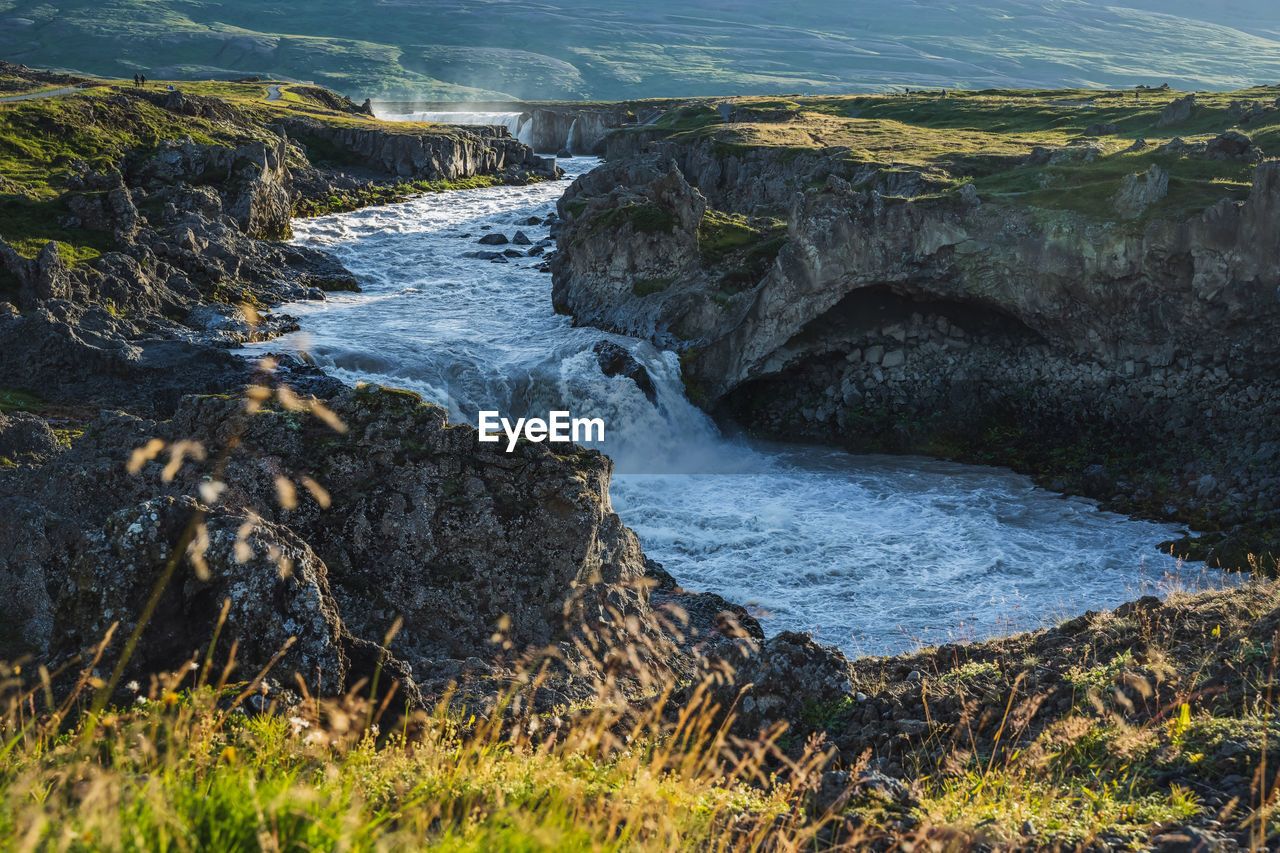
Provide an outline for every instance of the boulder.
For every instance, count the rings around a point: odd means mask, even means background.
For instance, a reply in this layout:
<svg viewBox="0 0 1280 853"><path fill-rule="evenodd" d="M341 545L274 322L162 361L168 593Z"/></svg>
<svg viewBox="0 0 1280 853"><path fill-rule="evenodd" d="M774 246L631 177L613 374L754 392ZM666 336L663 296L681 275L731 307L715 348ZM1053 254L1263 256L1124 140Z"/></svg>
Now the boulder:
<svg viewBox="0 0 1280 853"><path fill-rule="evenodd" d="M1193 93L1180 98L1176 99L1165 106L1156 124L1157 129L1171 127L1184 123L1190 119L1197 107L1196 97Z"/></svg>
<svg viewBox="0 0 1280 853"><path fill-rule="evenodd" d="M7 415L0 411L0 457L11 461L42 460L56 454L62 447L51 427L42 417L26 412L14 412Z"/></svg>
<svg viewBox="0 0 1280 853"><path fill-rule="evenodd" d="M0 374L11 377L19 388L38 388L42 396L51 401L87 401L152 413L171 412L183 395L194 393L218 393L242 384L250 374L246 361L224 349L213 348L187 341L148 335L102 308L51 300L34 312L21 315L0 315Z"/></svg>
<svg viewBox="0 0 1280 853"><path fill-rule="evenodd" d="M652 403L656 401L656 390L651 377L646 369L627 349L611 341L603 340L596 343L593 348L599 367L604 374L611 377L622 376L631 379Z"/></svg>
<svg viewBox="0 0 1280 853"><path fill-rule="evenodd" d="M838 649L820 645L807 635L784 631L755 648L746 644L746 657L741 662L730 660L735 675L716 688L714 697L723 710L731 709L735 717L732 729L742 737L754 737L780 721L802 736L830 721L821 718L834 715L852 697L851 670L848 661Z"/></svg>
<svg viewBox="0 0 1280 853"><path fill-rule="evenodd" d="M1120 216L1126 219L1132 219L1140 215L1152 204L1166 197L1168 193L1169 173L1154 163L1146 172L1127 175L1122 182L1121 189L1112 199L1113 207Z"/></svg>
<svg viewBox="0 0 1280 853"><path fill-rule="evenodd" d="M1237 131L1228 131L1216 137L1208 142L1205 152L1206 156L1213 159L1247 159L1253 157L1256 151L1260 160L1261 156L1250 137Z"/></svg>
<svg viewBox="0 0 1280 853"><path fill-rule="evenodd" d="M504 245L510 242L506 236L497 232L483 235L477 242L483 245Z"/></svg>
<svg viewBox="0 0 1280 853"><path fill-rule="evenodd" d="M102 537L79 553L58 600L50 653L57 660L94 649L113 623L120 623L115 636L116 649L134 628L139 602L146 601L171 560L178 560L178 570L166 587L131 659L125 674L140 679L177 668L185 660L200 659L215 635L217 619L224 599L231 602L215 658L221 671L233 640L237 645L235 680L247 680L266 667L277 653L288 649L271 673L275 679L292 684L296 673L322 693L336 692L346 684L347 664L341 649L342 629L323 563L292 531L244 513L204 507L191 498L162 497L116 511L104 522ZM207 537L200 568L172 553L185 528L202 517Z"/></svg>

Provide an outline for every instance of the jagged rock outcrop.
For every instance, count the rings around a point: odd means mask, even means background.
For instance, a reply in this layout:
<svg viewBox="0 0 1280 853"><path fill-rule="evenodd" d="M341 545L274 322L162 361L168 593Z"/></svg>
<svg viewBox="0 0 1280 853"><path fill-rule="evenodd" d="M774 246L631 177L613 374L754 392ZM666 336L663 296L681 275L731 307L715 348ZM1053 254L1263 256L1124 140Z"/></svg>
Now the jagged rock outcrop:
<svg viewBox="0 0 1280 853"><path fill-rule="evenodd" d="M415 681L438 691L467 668L483 670L496 631L514 652L552 646L582 628L666 636L649 603L647 565L635 536L611 510L608 493L611 462L597 452L554 453L544 445L523 444L512 454L492 452L469 426L450 426L441 408L423 404L412 395L373 388L339 391L328 403L344 425L343 433L305 415L278 408L249 415L241 397L186 397L166 422L105 412L89 424L84 436L45 463L0 470L0 489L6 495L6 537L0 537L0 579L11 592L4 613L36 652L60 659L94 645L117 619L126 634L189 526L203 521L204 530L190 534L204 562L182 559L137 652L137 674L175 667L208 644L222 599L233 601L222 648L239 639L241 670L255 673L293 636L299 639L284 664L327 693L342 689L353 642L380 644L395 620L403 623L389 650ZM124 469L134 450L152 441L199 443L183 466L163 472L171 457L164 452L133 476ZM291 481L293 498L282 503L279 479ZM676 607L699 596L663 598ZM569 661L575 653L571 643L561 650ZM226 487L210 490L210 478Z"/></svg>
<svg viewBox="0 0 1280 853"><path fill-rule="evenodd" d="M286 163L286 140L281 136L270 142L253 142L233 148L198 144L189 139L162 142L155 153L134 164L130 170L129 183L149 193L182 184L195 185L216 181L220 190L222 212L231 217L249 237L277 239L288 235L292 195L291 178Z"/></svg>
<svg viewBox="0 0 1280 853"><path fill-rule="evenodd" d="M1196 97L1193 92L1175 100L1165 106L1156 124L1156 128L1166 128L1182 124L1190 119L1197 107Z"/></svg>
<svg viewBox="0 0 1280 853"><path fill-rule="evenodd" d="M290 684L297 674L321 692L333 693L348 683L348 666L342 647L345 638L336 602L329 591L325 566L315 553L286 527L265 522L250 513L204 508L191 498L160 497L115 511L87 536L49 605L54 614L46 653L58 661L98 646L114 623L124 637L133 631L142 608L172 561L186 562L184 554L175 554L186 527L201 517L204 528L198 542L201 569L185 565L161 596L127 672L140 678L172 670L184 660L200 660L214 637L223 600L231 602L220 633L236 642L240 680L255 676L278 653L283 652L272 677ZM224 647L217 656L220 673L228 654ZM29 643L40 635L28 633Z"/></svg>
<svg viewBox="0 0 1280 853"><path fill-rule="evenodd" d="M51 299L29 314L0 313L0 370L11 387L32 389L50 401L79 401L159 413L171 411L183 394L218 392L243 384L249 372L245 362L225 350L148 331L97 306Z"/></svg>
<svg viewBox="0 0 1280 853"><path fill-rule="evenodd" d="M663 306L672 306L671 299L649 300L636 282L666 283L698 277L700 269L697 230L707 204L703 196L686 182L674 161L641 161L625 161L627 165L594 171L580 178L561 201L561 213L565 216L576 203L584 205L576 219L586 222L607 221L608 227L597 232L570 227L561 232L561 247L572 241L571 259L574 269L555 274L552 297L557 311L571 314L580 321L628 333L657 338L666 322ZM601 240L596 237L607 230L618 239ZM592 287L575 287L571 284L589 278ZM688 322L695 326L701 321L690 317Z"/></svg>
<svg viewBox="0 0 1280 853"><path fill-rule="evenodd" d="M452 180L475 175L517 171L531 172L543 176L554 176L554 160L537 156L531 148L514 139L505 128L483 126L450 128L448 133L415 134L376 127L346 126L311 121L301 117L282 120L279 126L292 137L306 144L308 139L315 139L349 152L362 160L364 168L403 179Z"/></svg>
<svg viewBox="0 0 1280 853"><path fill-rule="evenodd" d="M831 148L809 151L744 146L736 149L707 140L688 143L674 143L665 139L666 132L641 127L610 135L606 141L607 168L627 169L630 160L674 161L687 182L701 193L710 205L718 209L742 213L780 215L786 211L795 193L822 182L830 175L844 173L843 157L849 152L846 148ZM914 171L887 171L875 164L865 164L847 177L853 184L871 186L883 195L909 197L936 192L945 187ZM587 194L584 188L570 190L569 197Z"/></svg>
<svg viewBox="0 0 1280 853"><path fill-rule="evenodd" d="M1127 219L1137 218L1152 204L1168 196L1169 174L1158 165L1154 165L1145 172L1128 175L1123 181L1120 190L1112 200L1113 207L1120 216Z"/></svg>
<svg viewBox="0 0 1280 853"><path fill-rule="evenodd" d="M277 243L299 198L342 186L394 190L402 178L447 180L487 173L522 182L558 172L504 132L407 133L375 126L331 126L304 117L265 129L221 101L171 94L142 97L156 107L222 124L235 144L211 145L184 139L135 150L109 169L69 162L67 228L92 228L111 235L118 247L87 263L70 263L54 242L30 259L0 240L0 367L7 389L38 393L41 415L0 416L0 585L9 593L0 609L0 654L63 661L96 644L115 621L122 642L161 576L175 572L127 670L138 678L181 666L210 641L221 601L232 601L218 654L238 642L239 675L250 677L295 636L276 676L286 687L295 672L321 693L335 693L379 668L419 703L418 683L437 694L472 673L471 693L491 696L512 684L511 657L550 646L558 663L538 702L562 702L590 694L603 665L574 642L641 641L651 666L690 670L694 643L713 646L735 637L717 599L669 588L650 602L651 565L608 504L609 459L583 450L524 445L509 455L477 443L474 429L447 424L443 411L400 392L350 388L283 355L262 371L226 347L297 327L269 305L357 287L353 276L324 252ZM252 414L245 408L245 384L287 382L296 395L321 394L346 427L339 433L284 404ZM124 468L135 450L158 441L167 450L132 476ZM306 146L345 151L343 168L308 163ZM112 110L140 109L137 96L111 95ZM186 448L186 463L163 469L174 448ZM397 621L401 627L388 652L384 637ZM199 558L182 551L191 538Z"/></svg>
<svg viewBox="0 0 1280 853"><path fill-rule="evenodd" d="M1275 298L1277 234L1268 223L1280 203L1280 164L1266 164L1255 172L1253 193L1244 203L1226 201L1183 223L1157 222L1134 234L1069 213L1047 219L1013 206L976 205L945 197L922 203L854 190L848 182L832 177L823 188L794 196L788 222L790 242L763 280L731 309L696 314L697 322L688 323L690 304L705 282L679 282L643 300L644 314L618 296L621 278L660 270L679 276L692 266L692 233L663 235L660 248L648 250L653 238L631 239L626 225L609 231L595 214L590 195L597 184L614 183L665 209L679 223L698 221L704 204L672 164L633 162L596 175L566 197L586 196L584 211L560 233L563 261L557 265L557 302L592 322L619 328L638 328L637 318L699 342L696 374L714 399L763 370L788 342L856 289L887 286L912 298L969 302L997 309L1035 334L1073 351L1108 363L1133 358L1152 365L1195 353L1212 359L1233 346L1251 355L1257 367L1276 363L1280 350L1268 331L1280 308ZM601 265L601 244L617 245L618 269ZM1205 330L1229 328L1231 339L1205 337ZM668 255L677 260L662 267L648 259Z"/></svg>
<svg viewBox="0 0 1280 853"><path fill-rule="evenodd" d="M783 632L758 644L742 640L728 662L734 673L717 686L713 697L723 710L734 714L733 729L740 737L753 738L779 724L787 725L796 739L824 729L844 708L852 693L850 665L839 649L819 645L808 635L791 632Z"/></svg>

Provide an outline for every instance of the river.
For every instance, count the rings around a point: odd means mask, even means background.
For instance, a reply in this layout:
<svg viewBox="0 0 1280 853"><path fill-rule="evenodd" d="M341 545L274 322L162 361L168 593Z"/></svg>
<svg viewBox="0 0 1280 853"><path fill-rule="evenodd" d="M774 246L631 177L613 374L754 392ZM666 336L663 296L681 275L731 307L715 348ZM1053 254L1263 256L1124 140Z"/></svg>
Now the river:
<svg viewBox="0 0 1280 853"><path fill-rule="evenodd" d="M371 381L414 390L450 409L452 419L474 423L481 408L517 417L557 409L606 420L604 449L617 463L611 495L614 508L639 535L645 551L690 589L713 591L752 608L768 633L801 629L852 654L878 654L1038 627L1049 620L1114 606L1138 595L1232 583L1235 579L1197 564L1181 565L1155 548L1179 529L1100 511L1092 502L1043 490L1011 471L914 457L856 456L830 450L730 439L684 398L676 356L640 341L574 325L551 310L551 279L540 258L518 257L503 263L466 256L479 250L530 248L476 244L485 233L526 234L535 244L549 237L546 225L525 223L551 214L569 179L596 165L591 158L563 159L567 181L424 195L400 204L294 222L295 241L334 253L358 278L364 292L286 306L304 330L253 349L308 352L326 371L348 382ZM629 378L604 376L591 348L604 339L624 347L647 368L657 387L652 402Z"/></svg>

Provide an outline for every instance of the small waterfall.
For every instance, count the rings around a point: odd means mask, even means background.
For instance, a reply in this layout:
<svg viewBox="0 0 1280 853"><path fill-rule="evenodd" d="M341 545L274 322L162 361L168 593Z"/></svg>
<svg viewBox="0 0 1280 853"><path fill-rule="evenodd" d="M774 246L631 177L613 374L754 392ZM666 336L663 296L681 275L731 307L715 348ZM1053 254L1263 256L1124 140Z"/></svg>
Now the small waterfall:
<svg viewBox="0 0 1280 853"><path fill-rule="evenodd" d="M534 147L534 118L525 113L515 112L422 111L406 113L378 113L376 117L388 121L423 122L443 124L505 127L513 137L523 144Z"/></svg>
<svg viewBox="0 0 1280 853"><path fill-rule="evenodd" d="M515 134L518 141L531 147L533 146L533 128L534 122L532 116L518 124L518 129Z"/></svg>
<svg viewBox="0 0 1280 853"><path fill-rule="evenodd" d="M575 140L575 134L579 119L575 116L571 124L567 135L565 148L571 156L574 154L575 142L580 142L580 140ZM577 147L581 149L580 143Z"/></svg>
<svg viewBox="0 0 1280 853"><path fill-rule="evenodd" d="M512 136L527 144L527 140L519 138L522 130L532 131L532 120L521 121L523 114L519 112L477 112L421 111L409 113L391 113L379 114L378 118L388 121L402 121L462 125L499 126L507 128Z"/></svg>

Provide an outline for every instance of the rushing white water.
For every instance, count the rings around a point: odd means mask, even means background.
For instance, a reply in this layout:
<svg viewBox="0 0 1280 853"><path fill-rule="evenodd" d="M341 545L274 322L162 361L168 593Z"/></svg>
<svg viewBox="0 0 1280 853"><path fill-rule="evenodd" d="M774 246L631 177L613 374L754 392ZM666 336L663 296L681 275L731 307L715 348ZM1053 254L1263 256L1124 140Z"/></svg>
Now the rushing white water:
<svg viewBox="0 0 1280 853"><path fill-rule="evenodd" d="M571 156L574 153L575 147L580 148L580 138L575 138L577 134L578 118L575 116L571 123L567 134L566 149Z"/></svg>
<svg viewBox="0 0 1280 853"><path fill-rule="evenodd" d="M409 113L378 113L377 118L389 121L405 121L463 125L481 125L506 127L513 137L526 144L530 144L532 128L532 119L523 119L521 112L460 112L421 111Z"/></svg>
<svg viewBox="0 0 1280 853"><path fill-rule="evenodd" d="M1112 606L1146 592L1227 582L1220 573L1179 565L1154 547L1177 530L1102 512L1088 501L1056 495L1011 472L910 457L863 457L822 449L729 441L683 395L676 358L644 342L578 327L551 311L549 274L538 269L541 258L520 257L501 263L469 257L484 233L524 231L535 242L547 239L546 226L522 224L531 216L546 217L566 185L562 182L427 195L402 204L296 222L297 241L333 252L357 275L365 292L288 306L305 330L257 348L306 350L328 371L348 381L364 380L411 388L449 407L454 418L474 423L481 408L519 417L559 409L607 421L605 449L617 462L613 506L639 534L645 550L689 588L714 591L755 608L767 632L804 629L853 653L881 653L928 642L980 637L1041 624L1042 620ZM652 403L629 378L603 376L592 347L603 339L622 346L647 367L657 386ZM578 157L566 163L574 176L596 162Z"/></svg>

